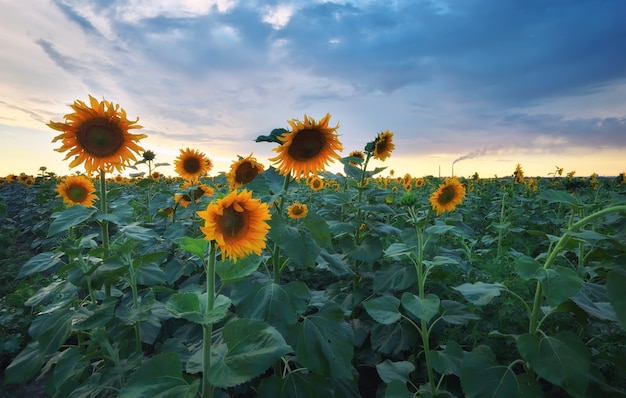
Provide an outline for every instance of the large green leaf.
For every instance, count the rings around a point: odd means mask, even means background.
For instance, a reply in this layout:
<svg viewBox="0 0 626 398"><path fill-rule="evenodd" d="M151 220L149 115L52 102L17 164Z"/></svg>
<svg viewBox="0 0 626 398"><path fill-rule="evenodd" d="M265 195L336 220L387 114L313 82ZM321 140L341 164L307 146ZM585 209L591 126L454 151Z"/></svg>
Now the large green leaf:
<svg viewBox="0 0 626 398"><path fill-rule="evenodd" d="M467 310L467 306L464 304L456 301L450 300L441 300L441 308L442 314L440 318L449 324L456 325L461 325L473 320L478 320L481 318L479 316Z"/></svg>
<svg viewBox="0 0 626 398"><path fill-rule="evenodd" d="M175 238L174 240L180 247L182 249L196 255L203 260L208 246L208 241L202 238L193 238L184 236L186 237Z"/></svg>
<svg viewBox="0 0 626 398"><path fill-rule="evenodd" d="M23 383L31 379L41 368L44 362L44 356L37 341L28 344L13 360L4 371L4 383L11 384Z"/></svg>
<svg viewBox="0 0 626 398"><path fill-rule="evenodd" d="M91 217L96 211L96 209L86 207L82 205L74 205L61 212L60 214L53 214L53 220L50 224L47 235L50 237L65 231L72 227L80 224Z"/></svg>
<svg viewBox="0 0 626 398"><path fill-rule="evenodd" d="M363 305L369 315L377 322L383 324L390 324L397 321L402 317L399 310L400 300L393 296L387 295L374 298L363 302Z"/></svg>
<svg viewBox="0 0 626 398"><path fill-rule="evenodd" d="M20 278L36 273L39 273L47 270L55 266L61 262L61 257L65 254L62 252L57 253L51 252L44 252L36 255L28 260L21 268L19 272L17 277Z"/></svg>
<svg viewBox="0 0 626 398"><path fill-rule="evenodd" d="M290 372L283 378L274 375L265 379L260 383L257 396L260 397L285 398L308 398L331 397L336 396L334 387L331 380L322 376L310 373L296 372Z"/></svg>
<svg viewBox="0 0 626 398"><path fill-rule="evenodd" d="M609 271L606 284L608 293L609 301L616 314L619 321L626 331L626 265L622 264Z"/></svg>
<svg viewBox="0 0 626 398"><path fill-rule="evenodd" d="M354 334L352 328L344 319L344 310L333 302L327 302L318 312L306 316L290 328L290 341L292 341L297 355L297 359L300 364L317 374L340 379L353 379L352 360L354 349Z"/></svg>
<svg viewBox="0 0 626 398"><path fill-rule="evenodd" d="M433 294L428 294L422 299L418 296L408 292L404 292L401 298L403 308L418 318L427 322L428 322L438 313L440 305L440 301L439 297Z"/></svg>
<svg viewBox="0 0 626 398"><path fill-rule="evenodd" d="M443 350L430 350L430 357L433 368L439 373L445 375L450 375L452 374L460 377L461 373L461 369L464 359L465 353L459 343L452 341L448 341Z"/></svg>
<svg viewBox="0 0 626 398"><path fill-rule="evenodd" d="M466 355L461 368L461 384L466 397L469 398L517 398L518 394L519 388L516 376L512 370L506 366L499 365L496 361L495 356L489 347L484 345L480 345Z"/></svg>
<svg viewBox="0 0 626 398"><path fill-rule="evenodd" d="M580 206L580 201L574 196L565 191L557 190L546 190L539 193L539 198L547 201L550 203L560 203L568 205L577 210Z"/></svg>
<svg viewBox="0 0 626 398"><path fill-rule="evenodd" d="M269 234L270 238L282 249L285 254L295 266L302 266L313 267L316 263L316 259L320 253L320 248L316 242L312 237L310 232L302 228L298 228L287 225L285 219L279 215L275 215L268 223L271 228Z"/></svg>
<svg viewBox="0 0 626 398"><path fill-rule="evenodd" d="M214 301L214 309L207 311L206 300L206 293L202 294L198 294L193 292L174 293L165 304L166 309L176 318L183 318L198 324L212 324L220 321L225 317L231 304L230 298L219 294Z"/></svg>
<svg viewBox="0 0 626 398"><path fill-rule="evenodd" d="M189 398L195 397L199 387L199 378L190 383L183 377L181 361L175 353L164 353L148 359L144 361L140 367L133 373L119 393L118 398L166 398L170 397Z"/></svg>
<svg viewBox="0 0 626 398"><path fill-rule="evenodd" d="M392 361L388 359L380 363L376 364L376 369L380 378L383 382L387 384L391 383L391 381L396 380L406 383L409 379L409 374L415 370L415 366L413 363L406 361Z"/></svg>
<svg viewBox="0 0 626 398"><path fill-rule="evenodd" d="M515 267L517 274L526 280L537 279L544 278L545 274L541 272L543 269L543 264L542 264L533 258L524 255L517 258L515 263Z"/></svg>
<svg viewBox="0 0 626 398"><path fill-rule="evenodd" d="M339 245L344 253L350 257L364 262L370 264L372 264L382 256L383 250L382 242L378 236L366 235L358 244L354 241L354 237L350 235L344 235L339 241Z"/></svg>
<svg viewBox="0 0 626 398"><path fill-rule="evenodd" d="M415 394L409 391L408 387L407 387L406 383L399 380L393 380L385 387L385 398L414 398Z"/></svg>
<svg viewBox="0 0 626 398"><path fill-rule="evenodd" d="M452 288L461 293L467 301L480 306L489 304L494 298L500 296L500 292L503 290L507 290L506 286L500 283L491 283L478 282L474 283L466 283Z"/></svg>
<svg viewBox="0 0 626 398"><path fill-rule="evenodd" d="M237 290L233 297L237 310L238 315L242 317L263 320L275 327L282 333L286 335L288 326L295 324L298 320L299 314L305 311L310 297L310 293L307 286L302 282L296 281L283 285L271 283L266 285L262 285L246 281L242 281L236 285Z"/></svg>
<svg viewBox="0 0 626 398"><path fill-rule="evenodd" d="M216 263L216 272L220 278L222 285L227 285L238 281L255 272L262 262L263 258L260 256L252 254L243 258L235 262L231 259L224 259Z"/></svg>
<svg viewBox="0 0 626 398"><path fill-rule="evenodd" d="M324 218L314 212L309 212L304 219L304 224L311 234L311 235L318 245L322 247L329 247L331 242L331 236L328 224Z"/></svg>
<svg viewBox="0 0 626 398"><path fill-rule="evenodd" d="M545 270L545 276L540 282L549 305L554 308L566 300L580 291L582 287L582 281L579 275L573 269L562 267L556 267Z"/></svg>
<svg viewBox="0 0 626 398"><path fill-rule="evenodd" d="M570 332L563 332L556 336L540 336L529 334L521 335L517 342L518 351L524 359L528 361L534 371L542 378L561 387L574 397L584 397L588 382L588 374L590 366L590 354L586 346L577 336Z"/></svg>
<svg viewBox="0 0 626 398"><path fill-rule="evenodd" d="M373 284L374 292L381 294L385 294L389 292L395 292L407 289L415 285L417 281L417 274L415 268L411 265L403 266L395 263L386 266L382 269L375 272Z"/></svg>
<svg viewBox="0 0 626 398"><path fill-rule="evenodd" d="M209 369L209 379L212 385L219 387L232 387L248 381L263 373L284 355L294 350L287 344L281 334L273 327L260 320L244 319L238 319L227 323L223 328L222 336L227 349L218 351L220 355Z"/></svg>

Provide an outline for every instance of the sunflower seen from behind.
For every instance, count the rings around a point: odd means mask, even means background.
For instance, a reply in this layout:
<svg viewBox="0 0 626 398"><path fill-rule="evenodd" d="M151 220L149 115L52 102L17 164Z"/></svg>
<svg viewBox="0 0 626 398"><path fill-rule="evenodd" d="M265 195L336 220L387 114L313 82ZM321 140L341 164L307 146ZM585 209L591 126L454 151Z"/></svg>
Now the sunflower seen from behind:
<svg viewBox="0 0 626 398"><path fill-rule="evenodd" d="M264 171L264 166L257 162L256 158L252 157L251 153L247 158L241 158L233 163L227 177L229 182L230 188L232 190L236 189L252 181L253 179Z"/></svg>
<svg viewBox="0 0 626 398"><path fill-rule="evenodd" d="M205 225L200 228L206 240L213 240L221 251L223 257L231 259L235 262L253 253L259 255L266 246L266 238L270 227L267 222L271 217L267 204L262 202L258 199L252 198L252 192L244 189L243 191L233 191L224 197L208 205L207 210L196 212L205 221Z"/></svg>
<svg viewBox="0 0 626 398"><path fill-rule="evenodd" d="M329 163L339 158L343 147L336 134L339 124L332 128L328 126L331 115L329 113L317 122L305 114L303 121L293 119L288 121L293 131L282 134L278 140L283 144L273 150L279 154L269 160L277 163L277 169L281 175L291 175L297 178L324 171Z"/></svg>
<svg viewBox="0 0 626 398"><path fill-rule="evenodd" d="M75 111L64 116L65 122L51 122L47 124L52 129L63 132L51 141L55 142L61 140L62 146L54 151L67 152L65 160L74 157L70 164L70 169L83 163L87 173L100 172L122 171L132 161L136 161L136 155L144 149L137 143L142 139L148 137L144 134L130 134L129 130L142 128L138 123L138 118L134 121L128 120L125 110L118 105L105 100L100 101L89 95L89 105L77 99L70 107Z"/></svg>
<svg viewBox="0 0 626 398"><path fill-rule="evenodd" d="M456 177L447 178L444 183L440 185L430 198L431 205L438 215L446 211L453 211L457 205L461 204L466 192L466 190Z"/></svg>
<svg viewBox="0 0 626 398"><path fill-rule="evenodd" d="M84 176L69 176L62 182L58 184L56 189L58 193L57 197L62 197L64 202L69 207L79 204L90 208L98 197L94 194L96 190L92 182Z"/></svg>
<svg viewBox="0 0 626 398"><path fill-rule="evenodd" d="M190 181L193 181L206 174L211 170L213 165L211 160L203 153L194 149L186 148L186 150L180 149L180 155L174 160L175 171L183 178Z"/></svg>

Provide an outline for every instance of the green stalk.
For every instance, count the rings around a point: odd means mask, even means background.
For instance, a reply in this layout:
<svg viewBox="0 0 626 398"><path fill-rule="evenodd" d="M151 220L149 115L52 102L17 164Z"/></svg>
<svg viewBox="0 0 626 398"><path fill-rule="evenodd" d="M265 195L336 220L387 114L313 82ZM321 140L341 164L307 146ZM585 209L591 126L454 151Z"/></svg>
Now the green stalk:
<svg viewBox="0 0 626 398"><path fill-rule="evenodd" d="M103 169L100 169L100 209L103 214L108 214L107 199L106 184L105 173ZM102 242L104 252L103 257L108 257L110 248L109 247L109 241L108 220L104 219L100 221Z"/></svg>
<svg viewBox="0 0 626 398"><path fill-rule="evenodd" d="M139 311L138 289L137 286L137 277L135 269L132 263L132 260L128 254L127 257L127 263L129 267L129 280L132 293L134 310ZM135 332L136 348L138 353L142 353L141 342L141 336L140 325L138 321L134 325Z"/></svg>
<svg viewBox="0 0 626 398"><path fill-rule="evenodd" d="M575 223L571 224L570 231L575 232L585 225L609 214L616 212L626 211L626 205L616 205L598 211L581 219ZM538 318L543 296L541 283L538 280L536 288L532 311L529 323L529 333L532 334L536 333L538 328ZM548 254L544 264L543 268L547 270L551 267L561 250L567 243L571 237L567 230L561 237L557 243Z"/></svg>
<svg viewBox="0 0 626 398"><path fill-rule="evenodd" d="M203 365L202 388L202 398L213 398L213 388L210 384L209 379L209 372L211 356L211 338L213 330L213 326L211 323L203 325ZM207 311L213 310L215 302L215 275L216 251L213 242L209 242L209 248L208 263L206 267L207 301Z"/></svg>
<svg viewBox="0 0 626 398"><path fill-rule="evenodd" d="M280 250L277 242L274 242L272 256L273 276L273 280L275 284L280 284L281 278ZM283 182L282 191L277 204L276 208L277 214L281 214L283 210L284 203L290 181L290 174L286 174Z"/></svg>

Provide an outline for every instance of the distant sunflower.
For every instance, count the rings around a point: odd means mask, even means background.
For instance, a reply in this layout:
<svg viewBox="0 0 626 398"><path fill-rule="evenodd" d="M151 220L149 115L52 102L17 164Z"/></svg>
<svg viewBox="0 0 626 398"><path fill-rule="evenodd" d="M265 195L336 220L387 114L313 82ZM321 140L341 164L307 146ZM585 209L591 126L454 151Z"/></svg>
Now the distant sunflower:
<svg viewBox="0 0 626 398"><path fill-rule="evenodd" d="M424 178L417 178L415 181L416 188L417 187L422 187L425 183L425 182Z"/></svg>
<svg viewBox="0 0 626 398"><path fill-rule="evenodd" d="M123 176L118 174L118 175L115 176L113 180L114 180L114 182L118 183L122 183L124 182L124 178Z"/></svg>
<svg viewBox="0 0 626 398"><path fill-rule="evenodd" d="M231 191L232 190L236 189L250 182L258 175L264 171L264 166L256 161L258 160L251 155L233 162L228 177Z"/></svg>
<svg viewBox="0 0 626 398"><path fill-rule="evenodd" d="M153 171L155 172L152 172L151 177L154 181L159 181L161 178L161 173L157 171Z"/></svg>
<svg viewBox="0 0 626 398"><path fill-rule="evenodd" d="M128 121L125 110L117 104L104 100L100 102L90 95L90 106L79 100L75 101L71 106L75 113L65 115L66 123L50 121L47 125L53 129L64 133L55 137L52 142L62 140L62 146L54 151L63 152L69 151L64 160L74 157L70 164L71 168L83 163L87 173L102 171L109 172L115 169L119 172L129 165L131 161L136 161L136 155L144 149L138 145L138 141L148 136L144 134L130 134L129 129L138 129L142 127L136 124L138 120Z"/></svg>
<svg viewBox="0 0 626 398"><path fill-rule="evenodd" d="M357 150L350 152L349 156L363 160L365 160L365 155L362 151L358 150ZM350 161L348 163L353 166L358 167L360 164L356 162Z"/></svg>
<svg viewBox="0 0 626 398"><path fill-rule="evenodd" d="M383 161L387 159L391 154L391 152L395 149L395 145L393 143L393 132L386 130L379 134L374 142L373 158Z"/></svg>
<svg viewBox="0 0 626 398"><path fill-rule="evenodd" d="M294 202L293 204L288 207L287 212L289 217L293 219L297 219L304 218L308 213L308 208L306 204L302 204L298 202Z"/></svg>
<svg viewBox="0 0 626 398"><path fill-rule="evenodd" d="M205 220L205 226L200 228L204 234L206 240L214 240L221 251L223 256L235 260L243 258L252 253L259 255L266 246L266 235L271 227L265 222L271 218L267 204L252 198L252 192L244 189L242 192L234 191L216 202L209 205L205 211L199 211L198 215Z"/></svg>
<svg viewBox="0 0 626 398"><path fill-rule="evenodd" d="M64 202L70 207L74 205L79 204L88 207L92 206L97 197L94 193L96 191L92 182L88 179L82 176L69 176L64 181L57 185L57 190L58 194L57 197L62 197Z"/></svg>
<svg viewBox="0 0 626 398"><path fill-rule="evenodd" d="M320 171L324 171L327 165L339 157L338 152L344 150L336 132L339 126L327 127L331 116L330 112L318 122L304 114L304 121L293 119L287 122L292 126L292 131L283 134L278 138L283 144L274 149L279 155L268 160L278 163L277 168L280 174L285 175L290 174L297 178L303 175L316 174Z"/></svg>
<svg viewBox="0 0 626 398"><path fill-rule="evenodd" d="M316 176L315 176L309 180L308 186L314 191L319 191L323 189L324 187L324 181L320 178Z"/></svg>
<svg viewBox="0 0 626 398"><path fill-rule="evenodd" d="M185 150L181 149L179 155L174 162L176 172L182 177L187 180L194 180L203 175L208 173L212 168L212 162L206 157L204 153L187 148Z"/></svg>
<svg viewBox="0 0 626 398"><path fill-rule="evenodd" d="M453 211L457 205L461 204L466 192L463 186L456 177L446 179L445 183L444 183L439 186L437 191L434 192L430 198L433 209L435 209L438 216L445 211Z"/></svg>
<svg viewBox="0 0 626 398"><path fill-rule="evenodd" d="M186 181L180 188L183 193L176 193L174 196L175 202L180 204L181 206L186 207L193 201L197 204L201 199L204 196L208 197L213 196L214 192L215 192L213 188L205 184L201 184L194 186L190 181Z"/></svg>

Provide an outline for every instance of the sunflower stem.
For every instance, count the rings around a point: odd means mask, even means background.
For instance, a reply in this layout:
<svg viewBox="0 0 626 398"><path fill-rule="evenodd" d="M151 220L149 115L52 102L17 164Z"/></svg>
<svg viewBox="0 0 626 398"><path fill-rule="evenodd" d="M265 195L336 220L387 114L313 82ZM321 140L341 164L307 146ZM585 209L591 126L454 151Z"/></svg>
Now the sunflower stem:
<svg viewBox="0 0 626 398"><path fill-rule="evenodd" d="M108 213L107 201L106 182L105 173L103 169L100 169L100 209L101 213L106 214ZM103 250L103 257L105 258L109 256L109 243L108 220L104 219L100 221L101 230L101 234Z"/></svg>
<svg viewBox="0 0 626 398"><path fill-rule="evenodd" d="M275 284L280 284L281 278L280 252L280 248L277 242L274 242L274 249L272 255L272 261L274 281ZM277 207L277 213L280 214L283 212L284 201L287 194L288 187L291 181L290 174L286 174L283 182L282 191L278 201Z"/></svg>
<svg viewBox="0 0 626 398"><path fill-rule="evenodd" d="M211 337L213 329L212 323L203 325L203 365L202 388L202 398L213 398L213 388L210 384L209 379L209 373L211 354ZM206 267L207 301L207 312L213 310L215 302L215 277L216 251L212 241L209 241L209 252Z"/></svg>

